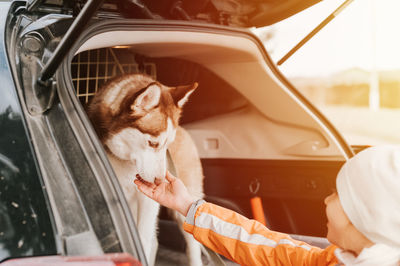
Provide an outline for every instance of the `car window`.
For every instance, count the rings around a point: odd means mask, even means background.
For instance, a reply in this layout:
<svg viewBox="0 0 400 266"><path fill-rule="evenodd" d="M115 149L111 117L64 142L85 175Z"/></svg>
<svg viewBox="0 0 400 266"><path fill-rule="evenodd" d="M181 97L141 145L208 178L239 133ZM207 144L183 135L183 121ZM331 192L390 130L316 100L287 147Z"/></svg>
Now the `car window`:
<svg viewBox="0 0 400 266"><path fill-rule="evenodd" d="M400 113L400 56L397 51L400 43L400 38L393 33L393 25L398 25L400 17L394 12L400 8L400 2L393 0L382 1L355 1L350 5L285 62L277 68L290 80L292 84L325 114L344 136L348 143L354 146L374 145L389 143L400 143L398 118ZM276 63L295 45L343 2L338 0L326 0L292 17L268 27L256 29L273 59Z"/></svg>
<svg viewBox="0 0 400 266"><path fill-rule="evenodd" d="M10 105L0 113L0 160L0 261L12 257L18 257L51 254L56 254L56 248L53 232L53 228L50 219L47 203L44 196L44 188L41 184L27 137L21 118L20 113L15 111ZM3 103L0 100L0 111Z"/></svg>

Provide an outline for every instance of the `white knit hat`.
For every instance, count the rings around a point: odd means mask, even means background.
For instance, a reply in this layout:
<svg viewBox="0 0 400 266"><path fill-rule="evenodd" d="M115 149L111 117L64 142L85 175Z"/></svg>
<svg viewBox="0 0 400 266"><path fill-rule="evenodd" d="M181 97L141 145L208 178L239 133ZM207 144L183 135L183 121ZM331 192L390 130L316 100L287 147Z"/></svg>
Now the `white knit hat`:
<svg viewBox="0 0 400 266"><path fill-rule="evenodd" d="M400 250L400 146L378 146L366 149L347 161L341 169L336 180L338 193L341 204L346 214L354 226L369 239L376 244L383 244L396 249Z"/></svg>

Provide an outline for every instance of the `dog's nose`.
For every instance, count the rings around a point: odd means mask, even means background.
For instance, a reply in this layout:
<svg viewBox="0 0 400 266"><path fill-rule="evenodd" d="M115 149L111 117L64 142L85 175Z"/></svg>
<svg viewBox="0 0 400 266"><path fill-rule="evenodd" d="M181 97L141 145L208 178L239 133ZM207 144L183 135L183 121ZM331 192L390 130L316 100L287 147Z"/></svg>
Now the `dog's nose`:
<svg viewBox="0 0 400 266"><path fill-rule="evenodd" d="M160 178L155 178L154 180L154 184L158 185L162 183L160 182L162 182Z"/></svg>

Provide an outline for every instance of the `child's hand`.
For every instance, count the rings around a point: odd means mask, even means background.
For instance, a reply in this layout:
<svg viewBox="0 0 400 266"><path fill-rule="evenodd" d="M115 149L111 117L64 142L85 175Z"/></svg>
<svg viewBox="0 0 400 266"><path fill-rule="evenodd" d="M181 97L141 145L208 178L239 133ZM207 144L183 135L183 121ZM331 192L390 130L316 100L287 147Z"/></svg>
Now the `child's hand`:
<svg viewBox="0 0 400 266"><path fill-rule="evenodd" d="M186 216L189 209L194 200L187 190L185 186L182 181L178 179L167 171L166 178L167 182L161 182L157 184L150 183L141 181L137 179L134 182L137 186L139 190L147 196L164 206L175 210Z"/></svg>

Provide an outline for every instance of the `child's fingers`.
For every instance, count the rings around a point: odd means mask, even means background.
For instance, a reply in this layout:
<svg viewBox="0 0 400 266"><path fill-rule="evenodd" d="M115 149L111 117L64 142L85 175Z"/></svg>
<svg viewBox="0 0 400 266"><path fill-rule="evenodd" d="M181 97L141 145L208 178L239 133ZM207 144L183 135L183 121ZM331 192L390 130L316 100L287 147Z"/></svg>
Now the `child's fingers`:
<svg viewBox="0 0 400 266"><path fill-rule="evenodd" d="M166 176L167 181L171 183L172 182L176 180L176 177L172 175L169 171L167 171Z"/></svg>
<svg viewBox="0 0 400 266"><path fill-rule="evenodd" d="M140 183L153 189L157 186L153 183L146 181L145 180L141 178L139 174L136 175L136 180L140 182Z"/></svg>
<svg viewBox="0 0 400 266"><path fill-rule="evenodd" d="M152 197L153 191L153 187L150 186L146 184L145 183L138 180L134 180L134 182L137 186L139 190L147 196Z"/></svg>

